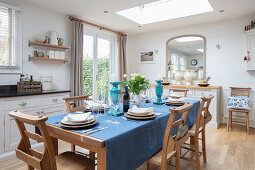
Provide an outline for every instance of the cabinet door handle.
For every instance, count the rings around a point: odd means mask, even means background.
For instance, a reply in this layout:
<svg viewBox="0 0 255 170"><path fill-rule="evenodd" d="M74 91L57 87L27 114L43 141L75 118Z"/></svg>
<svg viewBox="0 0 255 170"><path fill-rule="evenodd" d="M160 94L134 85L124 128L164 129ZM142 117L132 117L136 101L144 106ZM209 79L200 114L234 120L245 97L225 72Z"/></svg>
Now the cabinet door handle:
<svg viewBox="0 0 255 170"><path fill-rule="evenodd" d="M24 106L28 103L24 102L19 103L20 106Z"/></svg>
<svg viewBox="0 0 255 170"><path fill-rule="evenodd" d="M40 115L44 115L45 117L45 115L44 111L39 112L42 114Z"/></svg>
<svg viewBox="0 0 255 170"><path fill-rule="evenodd" d="M39 110L38 112L37 110L37 114L39 117L41 112Z"/></svg>
<svg viewBox="0 0 255 170"><path fill-rule="evenodd" d="M57 99L52 99L52 102L57 102L59 100Z"/></svg>

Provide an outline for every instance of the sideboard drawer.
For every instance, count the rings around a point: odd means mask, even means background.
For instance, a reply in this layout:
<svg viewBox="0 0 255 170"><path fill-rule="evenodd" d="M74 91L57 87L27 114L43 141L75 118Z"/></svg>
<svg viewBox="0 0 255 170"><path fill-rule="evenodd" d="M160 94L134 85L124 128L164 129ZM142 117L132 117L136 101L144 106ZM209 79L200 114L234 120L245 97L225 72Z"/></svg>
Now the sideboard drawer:
<svg viewBox="0 0 255 170"><path fill-rule="evenodd" d="M44 97L42 99L42 105L45 106L49 106L60 105L64 105L65 103L63 99L63 98L67 97L67 95L63 95L59 96L55 95L54 96L50 96Z"/></svg>
<svg viewBox="0 0 255 170"><path fill-rule="evenodd" d="M194 93L194 97L204 97L208 96L212 94L211 91L205 91L195 90Z"/></svg>
<svg viewBox="0 0 255 170"><path fill-rule="evenodd" d="M39 102L38 99L32 98L25 98L21 99L9 100L4 101L4 110L9 110L24 109L30 108L37 107L39 106Z"/></svg>

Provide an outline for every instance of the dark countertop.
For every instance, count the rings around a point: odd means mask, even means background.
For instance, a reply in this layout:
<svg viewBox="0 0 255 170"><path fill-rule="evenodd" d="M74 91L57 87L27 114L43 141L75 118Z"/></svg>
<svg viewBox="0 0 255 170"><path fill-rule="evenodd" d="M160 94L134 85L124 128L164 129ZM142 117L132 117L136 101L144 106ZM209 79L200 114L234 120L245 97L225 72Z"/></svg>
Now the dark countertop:
<svg viewBox="0 0 255 170"><path fill-rule="evenodd" d="M17 92L17 86L15 85L0 85L0 98L9 97L27 96L34 95L52 94L56 93L60 93L71 92L71 90L62 90L56 89L47 91L35 92L29 93L25 93Z"/></svg>

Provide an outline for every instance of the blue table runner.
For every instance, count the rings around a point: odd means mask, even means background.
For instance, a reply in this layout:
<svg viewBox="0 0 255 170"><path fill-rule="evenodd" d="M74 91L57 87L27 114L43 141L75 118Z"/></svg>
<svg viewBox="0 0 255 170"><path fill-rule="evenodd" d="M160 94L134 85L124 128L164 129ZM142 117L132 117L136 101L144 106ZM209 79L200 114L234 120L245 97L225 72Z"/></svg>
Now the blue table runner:
<svg viewBox="0 0 255 170"><path fill-rule="evenodd" d="M98 121L97 125L94 127L109 127L109 128L89 135L90 136L101 139L105 141L106 149L106 156L107 170L130 170L138 168L141 165L153 155L159 151L162 147L163 143L164 134L168 119L171 113L169 111L170 106L162 105L156 105L152 103L146 103L141 107L154 107L154 113L162 113L162 115L158 116L154 119L150 120L139 121L140 123L135 122L131 121L127 121L122 118L123 116L118 117L108 116L101 116L97 117ZM196 122L197 115L200 104L200 100L194 100L186 99L185 101L193 104L193 106L190 110L187 116L186 125L191 126ZM46 123L60 127L60 125L54 123L61 121L66 114L57 116L51 117L50 116ZM72 131L87 135L89 134L81 132L85 129L72 129ZM118 124L109 123L109 120L113 122L116 121L121 122ZM174 134L178 131L175 129L170 133Z"/></svg>

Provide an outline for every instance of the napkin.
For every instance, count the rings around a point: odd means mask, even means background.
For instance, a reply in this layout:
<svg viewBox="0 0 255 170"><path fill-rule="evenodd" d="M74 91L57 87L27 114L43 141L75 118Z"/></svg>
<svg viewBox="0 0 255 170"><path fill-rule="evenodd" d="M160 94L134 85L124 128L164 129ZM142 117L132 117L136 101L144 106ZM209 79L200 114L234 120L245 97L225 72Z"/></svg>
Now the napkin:
<svg viewBox="0 0 255 170"><path fill-rule="evenodd" d="M133 105L132 109L129 109L128 112L133 113L148 113L153 112L154 107L153 109L153 107L145 108L140 108L134 105Z"/></svg>
<svg viewBox="0 0 255 170"><path fill-rule="evenodd" d="M89 119L87 118L91 118L91 112L86 112L88 113L76 114L68 114L66 117L67 121L70 122L85 122L85 121Z"/></svg>
<svg viewBox="0 0 255 170"><path fill-rule="evenodd" d="M167 99L167 102L184 102L185 98L174 99L170 97L170 98Z"/></svg>
<svg viewBox="0 0 255 170"><path fill-rule="evenodd" d="M84 106L88 109L92 109L92 107L102 107L107 108L107 104L100 104L96 102L92 101L85 101L85 105L87 106Z"/></svg>

